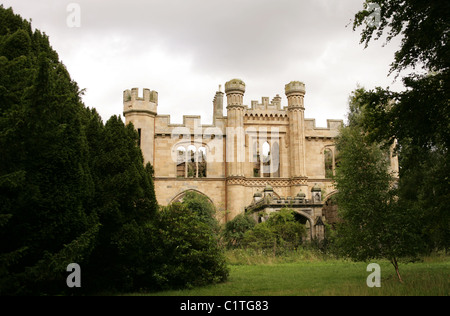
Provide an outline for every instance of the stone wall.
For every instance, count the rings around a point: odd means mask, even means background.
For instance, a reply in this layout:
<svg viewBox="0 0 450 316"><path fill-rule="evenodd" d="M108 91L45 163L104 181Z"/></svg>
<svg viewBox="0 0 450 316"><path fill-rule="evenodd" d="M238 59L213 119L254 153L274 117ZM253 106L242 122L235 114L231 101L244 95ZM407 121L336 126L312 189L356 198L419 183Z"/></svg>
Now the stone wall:
<svg viewBox="0 0 450 316"><path fill-rule="evenodd" d="M343 121L330 119L326 128L316 128L314 119L305 119L303 97L305 93L305 85L295 80L284 87L288 100L288 106L282 106L282 99L278 94L271 100L267 97L262 97L261 102L252 101L251 106L241 104L246 86L241 80L235 79L225 83L225 93L227 97L227 116L223 116L223 92L217 91L214 97L212 110L214 114L213 125L201 125L201 116L183 116L183 124L172 124L168 115L157 115L157 92L145 89L142 97L138 97L137 89L124 91L124 113L127 123L132 121L141 134L141 147L145 160L153 164L155 172L155 188L158 204L166 205L182 196L184 192L191 190L204 194L215 204L220 221L227 221L245 210L252 202L254 194L263 190L266 185L272 186L276 196L284 198L293 197L302 192L306 195L306 199L311 199L311 189L315 186L321 189L323 198L334 191L332 180L325 178L325 161L324 150L329 149L335 154L333 142ZM205 151L207 160L206 169L206 177L185 177L193 174L188 170L196 164L180 163L177 157L180 147ZM262 156L262 145L267 142L269 147L272 163L265 167L259 162L260 169L258 173L255 150ZM227 148L235 151L233 160L227 160ZM278 149L278 159L275 154ZM233 143L234 139L240 141Z"/></svg>

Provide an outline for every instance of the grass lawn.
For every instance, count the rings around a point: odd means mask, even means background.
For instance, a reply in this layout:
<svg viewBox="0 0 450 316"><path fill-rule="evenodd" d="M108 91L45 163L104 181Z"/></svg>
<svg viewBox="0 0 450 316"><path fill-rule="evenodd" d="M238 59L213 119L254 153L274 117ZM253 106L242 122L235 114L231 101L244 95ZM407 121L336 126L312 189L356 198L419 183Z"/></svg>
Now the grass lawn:
<svg viewBox="0 0 450 316"><path fill-rule="evenodd" d="M430 259L425 258L422 262L400 264L400 270L404 283L399 283L393 267L388 261L377 261L381 268L381 288L369 288L366 284L366 280L370 273L366 271L367 263L357 263L341 260L307 260L292 262L278 262L251 264L238 264L230 265L230 275L227 282L214 285L186 290L139 294L135 295L193 296L305 296L322 295L326 296L345 295L418 295L448 296L450 292L450 260L447 256Z"/></svg>

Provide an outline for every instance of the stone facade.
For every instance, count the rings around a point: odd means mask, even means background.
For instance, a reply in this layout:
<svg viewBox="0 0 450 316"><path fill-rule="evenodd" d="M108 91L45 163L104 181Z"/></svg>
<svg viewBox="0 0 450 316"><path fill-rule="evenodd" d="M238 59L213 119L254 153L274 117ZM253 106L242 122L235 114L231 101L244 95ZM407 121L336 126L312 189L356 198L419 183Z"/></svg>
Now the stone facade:
<svg viewBox="0 0 450 316"><path fill-rule="evenodd" d="M334 141L343 122L339 120L327 120L327 128L315 127L315 119L304 119L304 104L305 86L302 82L294 81L285 85L285 94L287 98L287 106L281 107L282 98L277 94L271 101L268 97L263 97L261 103L252 100L250 107L242 103L246 87L242 80L234 79L225 83L225 93L219 90L215 94L213 101L213 125L201 125L201 116L183 116L183 124L171 124L169 115L159 115L157 110L158 104L158 92L144 89L143 96L139 97L137 88L124 91L124 115L127 123L132 122L140 135L139 142L146 162L152 163L155 171L155 188L158 204L166 205L181 198L186 191L194 190L207 196L217 208L220 220L227 221L246 210L251 211L256 198L269 185L273 190L272 196L276 198L279 205L295 200L299 195L305 198L297 212L305 217L311 229L311 236L315 235L314 226L327 220L322 213L322 207L328 198L335 192L331 178L337 158ZM320 190L321 201L314 200L313 188ZM226 116L224 116L224 96L226 96ZM308 212L301 211L302 204Z"/></svg>

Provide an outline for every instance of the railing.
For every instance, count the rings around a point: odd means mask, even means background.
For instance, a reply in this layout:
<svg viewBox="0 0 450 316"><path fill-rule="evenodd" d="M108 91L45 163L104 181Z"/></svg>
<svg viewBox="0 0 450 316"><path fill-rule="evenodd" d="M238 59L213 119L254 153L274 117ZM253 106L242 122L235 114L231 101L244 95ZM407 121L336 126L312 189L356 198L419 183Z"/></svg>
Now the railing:
<svg viewBox="0 0 450 316"><path fill-rule="evenodd" d="M314 202L308 199L297 198L287 197L288 198L283 197L279 198L275 197L264 197L258 201L253 203L244 209L247 212L252 212L268 207L272 207L276 208L282 206L289 206L294 208L305 207L318 206L322 204L321 202Z"/></svg>

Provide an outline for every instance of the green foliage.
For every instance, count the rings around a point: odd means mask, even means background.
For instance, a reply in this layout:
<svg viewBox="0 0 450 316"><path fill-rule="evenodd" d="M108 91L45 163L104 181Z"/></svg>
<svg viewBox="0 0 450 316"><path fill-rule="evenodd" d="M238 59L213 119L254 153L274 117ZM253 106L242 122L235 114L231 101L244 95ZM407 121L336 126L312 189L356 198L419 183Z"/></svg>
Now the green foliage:
<svg viewBox="0 0 450 316"><path fill-rule="evenodd" d="M388 168L389 164L385 147L371 141L361 126L365 113L365 108L357 107L358 96L361 91L356 91L352 100L348 126L342 128L336 142L336 146L340 154L340 164L336 171L336 178L337 200L339 207L339 215L343 222L337 224L337 233L334 240L342 254L356 260L368 260L380 258L385 258L391 261L398 270L398 258L414 256L423 251L423 244L420 233L421 229L420 212L398 197L398 191Z"/></svg>
<svg viewBox="0 0 450 316"><path fill-rule="evenodd" d="M144 168L142 154L137 144L138 135L132 125L125 126L119 117L113 116L103 126L96 111L86 113L92 115L87 121L87 133L91 152L96 154L91 156L91 172L95 190L89 206L98 215L101 226L96 243L96 247L93 251L88 265L83 271L87 281L84 287L90 291L109 289L121 290L132 289L135 285L140 283L137 279L142 277L136 255L142 253L144 244L136 241L141 240L143 227L152 219L156 212L157 206L154 192L151 167ZM136 245L129 241L134 240Z"/></svg>
<svg viewBox="0 0 450 316"><path fill-rule="evenodd" d="M430 1L414 0L404 1L382 0L366 0L364 3L364 9L356 13L353 25L354 30L358 27L362 26L364 27L361 33L361 42L367 46L372 39L379 39L385 31L387 34L386 41L388 42L399 35L403 36L400 48L395 55L395 59L392 65L392 70L401 70L414 65L421 64L427 69L435 71L439 69L449 69L449 61L448 57L450 54L448 43L450 7L446 1ZM370 15L374 13L370 8L371 3L380 6L380 23L367 24L366 20Z"/></svg>
<svg viewBox="0 0 450 316"><path fill-rule="evenodd" d="M98 290L99 286L105 288L119 288L135 282L129 280L141 275L129 272L132 268L139 249L133 254L127 253L122 246L126 241L141 238L143 228L156 212L156 201L154 193L151 166L144 167L142 154L136 144L137 134L131 125L125 126L118 117L113 117L104 125L96 112L86 109L81 101L79 88L71 79L67 70L49 44L48 38L37 31L32 31L30 23L23 20L9 9L0 6L0 209L0 294L17 295L71 293L66 284L66 265L75 261L83 268L83 291Z"/></svg>
<svg viewBox="0 0 450 316"><path fill-rule="evenodd" d="M182 204L170 206L158 213L153 183L153 169L149 163L144 167L142 153L137 144L138 135L132 124L126 126L119 117L113 116L104 124L97 112L85 107L80 98L82 93L48 43L48 39L10 10L0 6L0 257L0 295L25 295L95 293L109 291L128 291L208 284L226 279L228 272L223 254L217 239L218 226L213 205L204 196L188 193ZM82 289L71 289L66 286L67 265L74 262L80 265L82 272Z"/></svg>
<svg viewBox="0 0 450 316"><path fill-rule="evenodd" d="M214 206L206 196L197 193L193 191L188 191L183 197L182 203L185 208L192 212L202 221L210 227L216 232L218 233L219 229L220 229L219 224L216 218L216 211Z"/></svg>
<svg viewBox="0 0 450 316"><path fill-rule="evenodd" d="M48 39L37 32L32 33L29 23L14 15L11 10L1 9L2 22L0 28L1 76L0 83L0 189L0 216L9 218L0 231L0 251L4 269L0 273L0 293L5 294L26 294L51 292L62 287L50 285L56 283L65 285L60 264L52 264L64 256L68 258L77 258L83 262L88 257L98 226L95 214L84 208L89 196L90 173L86 159L88 151L80 118L83 107L78 94L78 87L71 80L64 66L58 62L48 43ZM54 277L51 281L47 276L54 272Z"/></svg>
<svg viewBox="0 0 450 316"><path fill-rule="evenodd" d="M378 39L387 32L387 42L398 36L403 40L391 66L391 72L410 68L414 69L421 67L425 72L415 72L402 78L406 91L394 92L379 87L369 91L359 91L357 107L363 113L360 124L371 141L390 145L397 141L396 149L399 159L400 167L399 196L404 202L422 213L423 237L429 248L448 249L450 242L450 224L448 208L450 201L449 189L450 183L450 157L449 153L450 141L450 97L449 93L450 67L448 36L450 29L449 19L450 7L446 1L410 1L366 0L363 11L356 13L353 28L363 26L361 41L368 45L372 39ZM381 9L380 24L369 25L364 20L372 13L369 9L370 3L379 5Z"/></svg>
<svg viewBox="0 0 450 316"><path fill-rule="evenodd" d="M280 211L272 213L266 221L258 224L251 229L246 231L243 236L241 243L244 247L255 249L272 249L275 254L288 250L293 250L298 248L302 243L303 238L306 234L306 230L304 226L295 219L294 212L289 209L281 209Z"/></svg>
<svg viewBox="0 0 450 316"><path fill-rule="evenodd" d="M23 29L19 29L14 33L7 37L2 48L2 55L6 57L10 60L14 59L21 56L26 56L29 54L31 47L31 40L28 32Z"/></svg>
<svg viewBox="0 0 450 316"><path fill-rule="evenodd" d="M306 230L304 225L297 221L294 215L295 213L290 209L286 209L284 208L277 212L271 214L267 222L270 226L275 234L277 241L277 245L289 249L295 249L302 244L302 238L306 236Z"/></svg>
<svg viewBox="0 0 450 316"><path fill-rule="evenodd" d="M242 243L245 233L249 230L253 229L256 223L252 218L244 213L238 215L231 220L226 223L224 231L224 239L226 244L228 248L238 247L242 246Z"/></svg>
<svg viewBox="0 0 450 316"><path fill-rule="evenodd" d="M266 222L257 224L253 229L246 232L242 242L243 246L248 248L255 249L267 249L276 248L276 236L274 231L271 226Z"/></svg>
<svg viewBox="0 0 450 316"><path fill-rule="evenodd" d="M174 203L164 208L159 212L151 234L154 256L151 261L153 271L154 285L156 289L181 288L206 285L206 284L222 282L229 276L223 251L218 244L218 236L210 226L193 210L188 209L186 205L179 203Z"/></svg>

